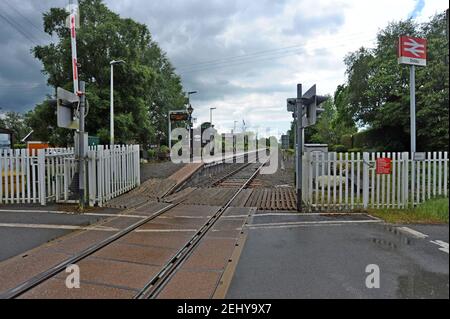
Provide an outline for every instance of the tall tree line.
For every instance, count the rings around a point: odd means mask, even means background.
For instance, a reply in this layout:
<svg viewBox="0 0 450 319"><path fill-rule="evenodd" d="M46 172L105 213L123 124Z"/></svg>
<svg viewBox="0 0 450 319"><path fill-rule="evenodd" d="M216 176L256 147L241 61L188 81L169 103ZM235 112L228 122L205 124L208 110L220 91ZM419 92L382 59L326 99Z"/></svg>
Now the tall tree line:
<svg viewBox="0 0 450 319"><path fill-rule="evenodd" d="M131 19L125 19L109 10L101 0L79 0L80 26L77 33L77 42L78 60L80 64L79 77L86 82L87 97L89 104L89 113L86 118L86 129L90 135L98 135L103 143L109 143L110 60L124 59L127 64L115 66L114 71L115 140L119 143L139 143L144 144L165 142L167 137L167 114L169 110L183 108L185 101L180 78L176 75L173 67L166 55L153 39L150 32L146 26ZM44 31L51 35L56 35L58 42L43 46L36 46L33 50L34 56L43 63L43 72L48 78L48 84L54 88L61 87L71 91L72 87L70 32L65 23L68 14L63 8L54 8L43 14ZM34 138L48 141L56 145L71 144L73 131L56 127L56 111L46 100L42 102L26 115L26 122L34 131Z"/></svg>
<svg viewBox="0 0 450 319"><path fill-rule="evenodd" d="M325 106L326 111L315 127L308 128L305 132L307 142L334 144L342 144L342 136L351 135L360 142L352 147L359 147L369 150L392 151L410 151L410 108L409 67L397 63L397 44L400 34L428 38L428 61L426 67L416 67L416 105L417 151L428 151L447 150L449 143L449 79L447 27L445 13L434 15L428 22L421 24L415 23L412 19L391 23L378 33L375 48L362 48L347 55L345 59L347 81L337 88L333 98ZM360 131L356 134L356 126Z"/></svg>

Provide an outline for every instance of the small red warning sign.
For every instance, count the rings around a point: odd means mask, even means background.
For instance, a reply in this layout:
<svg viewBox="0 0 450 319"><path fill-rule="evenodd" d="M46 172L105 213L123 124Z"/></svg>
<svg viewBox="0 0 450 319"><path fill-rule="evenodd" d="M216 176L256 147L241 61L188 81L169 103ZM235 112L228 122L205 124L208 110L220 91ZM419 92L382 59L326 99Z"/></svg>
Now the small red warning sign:
<svg viewBox="0 0 450 319"><path fill-rule="evenodd" d="M376 161L376 174L391 174L392 159L388 158L378 158Z"/></svg>

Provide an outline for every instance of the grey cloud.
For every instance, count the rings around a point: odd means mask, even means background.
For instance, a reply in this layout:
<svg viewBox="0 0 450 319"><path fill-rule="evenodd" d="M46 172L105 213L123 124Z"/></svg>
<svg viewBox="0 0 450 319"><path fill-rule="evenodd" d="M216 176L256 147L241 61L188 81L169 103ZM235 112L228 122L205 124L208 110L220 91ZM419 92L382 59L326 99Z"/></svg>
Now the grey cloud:
<svg viewBox="0 0 450 319"><path fill-rule="evenodd" d="M326 13L320 16L311 16L307 13L303 12L296 15L294 19L292 27L287 29L283 29L283 33L287 35L295 35L300 34L305 36L325 31L328 32L334 32L336 28L344 24L345 20L343 13L339 12L334 12Z"/></svg>
<svg viewBox="0 0 450 319"><path fill-rule="evenodd" d="M167 53L182 78L185 90L195 89L201 92L194 98L202 103L221 101L244 96L248 94L269 94L283 92L290 92L295 88L276 83L277 79L266 82L261 82L267 75L287 67L274 55L264 54L246 58L228 59L232 57L281 48L276 35L284 36L282 26L274 25L272 35L256 32L239 35L229 41L224 41L224 35L232 28L240 28L260 18L275 18L281 16L289 4L289 0L233 1L176 0L170 1L123 0L106 0L108 7L123 17L129 17L148 25L153 37ZM41 73L41 65L28 51L34 45L0 19L0 47L3 58L0 67L0 97L3 109L28 110L41 101L52 89L45 86L46 78ZM318 28L335 28L343 24L343 16L338 12L328 13L316 18L302 19L298 16L293 20L292 31L302 30L302 36L309 34ZM47 1L24 0L20 1L7 0L34 24L42 28L42 13L51 7L66 5L66 1L55 0ZM25 18L8 9L5 3L0 2L0 12L6 12L28 28L37 42L44 43L50 39L30 25ZM192 65L197 63L216 59L226 59L219 63ZM318 52L324 56L321 66L326 67L328 52ZM286 42L285 46L293 45Z"/></svg>
<svg viewBox="0 0 450 319"><path fill-rule="evenodd" d="M51 93L52 89L46 86L46 78L42 75L41 70L42 66L32 55L31 50L35 45L48 43L52 38L44 33L42 23L42 13L60 1L16 1L6 0L1 2L0 9L2 16L0 19L0 45L2 56L0 63L0 106L3 111L10 111L23 112L32 109L35 105L43 100L47 94Z"/></svg>
<svg viewBox="0 0 450 319"><path fill-rule="evenodd" d="M191 82L189 87L198 90L199 94L194 97L197 101L224 100L228 96L232 96L236 98L255 93L266 94L277 92L291 92L292 86L274 83L260 84L254 87L245 85L238 85L234 84L230 81L223 79L211 79L209 78L205 80L198 79Z"/></svg>

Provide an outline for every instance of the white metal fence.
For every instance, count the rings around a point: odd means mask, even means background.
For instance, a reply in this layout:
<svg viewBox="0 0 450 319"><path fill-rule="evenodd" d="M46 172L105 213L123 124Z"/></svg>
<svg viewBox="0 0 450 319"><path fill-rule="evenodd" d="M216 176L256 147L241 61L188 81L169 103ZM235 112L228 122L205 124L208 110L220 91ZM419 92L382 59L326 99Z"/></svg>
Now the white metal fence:
<svg viewBox="0 0 450 319"><path fill-rule="evenodd" d="M78 167L78 163L75 157L73 148L55 148L42 150L0 150L0 171L1 175L0 190L0 204L17 203L39 203L43 205L50 201L59 202L70 202L76 198L74 193L78 187L76 182ZM101 206L107 201L128 191L140 184L139 145L110 146L103 146L89 147L87 153L85 187L90 206L97 205Z"/></svg>
<svg viewBox="0 0 450 319"><path fill-rule="evenodd" d="M403 208L414 206L428 199L438 196L448 196L448 152L428 152L423 160L410 159L410 153L323 153L313 152L306 153L303 159L303 166L304 170L302 184L302 196L307 205L317 210L336 209L374 208L378 209ZM392 159L391 174L385 175L376 174L376 162L377 158L388 158Z"/></svg>
<svg viewBox="0 0 450 319"><path fill-rule="evenodd" d="M140 162L139 145L127 145L125 146L117 147L102 146L95 149L90 149L88 152L89 161L87 170L89 175L88 183L89 195L89 201L91 206L97 204L101 206L107 201L129 191L134 188L140 185Z"/></svg>

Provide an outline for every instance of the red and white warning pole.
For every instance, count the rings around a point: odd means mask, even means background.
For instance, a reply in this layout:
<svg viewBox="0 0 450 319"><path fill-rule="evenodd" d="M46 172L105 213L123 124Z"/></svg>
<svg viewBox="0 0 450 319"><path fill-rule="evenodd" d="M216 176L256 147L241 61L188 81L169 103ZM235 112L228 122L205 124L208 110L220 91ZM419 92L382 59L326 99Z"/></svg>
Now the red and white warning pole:
<svg viewBox="0 0 450 319"><path fill-rule="evenodd" d="M69 18L70 19L71 41L72 63L73 84L74 86L74 94L77 94L79 90L78 74L77 55L76 31L76 19L77 9L74 5L71 9L71 10Z"/></svg>

